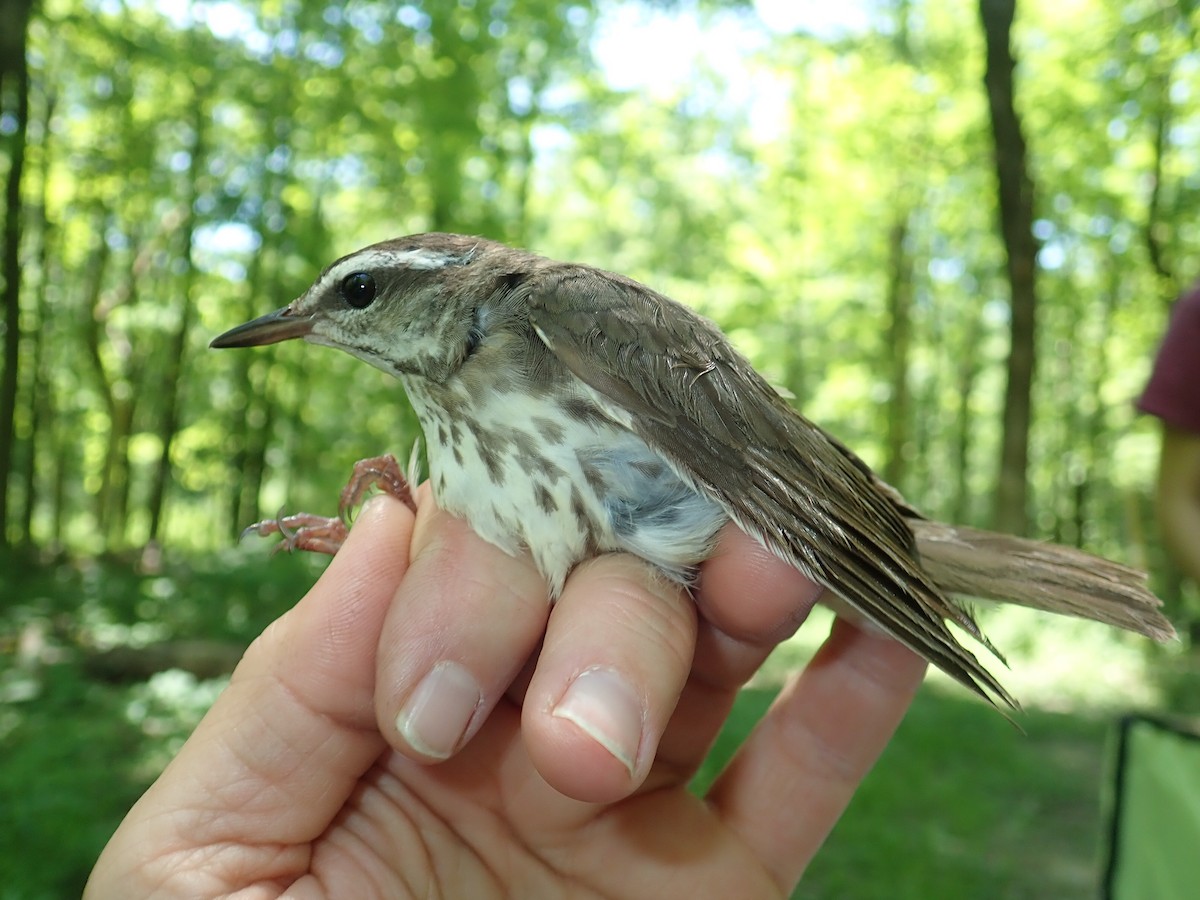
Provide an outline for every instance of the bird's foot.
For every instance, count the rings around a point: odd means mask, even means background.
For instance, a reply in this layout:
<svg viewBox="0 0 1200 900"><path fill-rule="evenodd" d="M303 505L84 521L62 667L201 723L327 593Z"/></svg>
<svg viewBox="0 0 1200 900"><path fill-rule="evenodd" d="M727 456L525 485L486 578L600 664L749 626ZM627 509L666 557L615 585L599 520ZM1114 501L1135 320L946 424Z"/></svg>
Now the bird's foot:
<svg viewBox="0 0 1200 900"><path fill-rule="evenodd" d="M417 507L410 482L401 471L394 456L386 454L355 462L350 480L340 493L338 517L328 517L305 513L287 515L279 514L273 518L254 523L242 531L242 539L251 533L264 537L279 533L283 539L272 552L302 550L334 556L348 536L352 510L359 506L371 488L377 487L399 500L415 512Z"/></svg>
<svg viewBox="0 0 1200 900"><path fill-rule="evenodd" d="M401 470L395 457L391 453L359 460L354 465L350 479L340 494L339 505L339 518L346 523L350 520L350 512L359 505L372 487L377 487L399 500L415 513L417 506L410 482Z"/></svg>
<svg viewBox="0 0 1200 900"><path fill-rule="evenodd" d="M242 540L251 533L264 537L274 534L281 534L284 538L273 548L272 552L303 550L333 556L339 550L348 535L348 526L341 518L320 516L308 513L283 515L282 511L275 518L259 521L245 528L241 535Z"/></svg>

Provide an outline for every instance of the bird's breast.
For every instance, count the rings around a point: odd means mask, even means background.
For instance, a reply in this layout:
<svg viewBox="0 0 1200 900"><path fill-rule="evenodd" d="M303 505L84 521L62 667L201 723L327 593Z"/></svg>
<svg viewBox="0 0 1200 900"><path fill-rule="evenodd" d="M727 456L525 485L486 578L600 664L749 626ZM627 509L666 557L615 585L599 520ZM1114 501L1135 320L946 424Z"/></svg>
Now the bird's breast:
<svg viewBox="0 0 1200 900"><path fill-rule="evenodd" d="M408 377L404 384L422 423L428 450L431 484L439 507L466 519L477 534L511 554L527 547L556 597L569 571L580 561L607 551L625 550L646 559L677 580L686 580L693 566L710 555L717 531L728 519L725 510L687 485L667 462L587 391L537 393L516 388L484 394Z"/></svg>

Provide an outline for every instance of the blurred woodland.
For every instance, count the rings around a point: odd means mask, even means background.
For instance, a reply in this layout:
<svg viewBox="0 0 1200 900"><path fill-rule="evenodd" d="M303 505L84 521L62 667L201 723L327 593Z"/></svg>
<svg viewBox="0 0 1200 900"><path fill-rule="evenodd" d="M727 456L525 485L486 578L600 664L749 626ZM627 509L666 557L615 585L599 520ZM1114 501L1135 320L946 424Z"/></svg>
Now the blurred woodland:
<svg viewBox="0 0 1200 900"><path fill-rule="evenodd" d="M1133 411L1174 297L1200 274L1200 10L1195 0L1030 2L1007 0L866 0L843 4L800 3L784 25L747 0L420 0L404 3L307 0L0 0L0 176L5 184L0 296L0 832L23 829L22 858L0 863L7 896L71 896L119 815L181 739L244 644L299 597L317 570L309 560L267 558L268 544L235 541L243 526L283 507L331 514L353 460L388 450L405 459L419 432L396 381L340 353L299 343L238 353L206 349L217 332L290 302L331 260L375 240L432 229L475 233L628 274L708 314L803 411L857 450L928 515L1073 543L1150 569L1177 622L1199 634L1194 595L1172 575L1158 544L1151 501L1159 431ZM84 791L95 792L64 850L62 824ZM841 887L828 896L901 896L891 893ZM830 7L846 5L860 17L833 22ZM160 674L190 672L186 690ZM966 885L955 896L994 896ZM112 779L113 759L133 767Z"/></svg>

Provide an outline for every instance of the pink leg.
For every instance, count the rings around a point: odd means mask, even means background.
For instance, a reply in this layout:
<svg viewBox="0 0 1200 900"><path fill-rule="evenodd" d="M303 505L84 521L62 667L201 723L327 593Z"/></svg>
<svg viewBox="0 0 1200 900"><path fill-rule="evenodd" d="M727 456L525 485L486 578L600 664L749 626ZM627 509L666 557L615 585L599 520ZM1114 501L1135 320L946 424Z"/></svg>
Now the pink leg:
<svg viewBox="0 0 1200 900"><path fill-rule="evenodd" d="M283 535L283 540L273 548L272 552L302 550L334 555L348 536L348 527L341 519L334 517L325 517L307 513L282 515L282 511L274 518L254 523L242 531L241 539L252 533L265 537L277 533Z"/></svg>
<svg viewBox="0 0 1200 900"><path fill-rule="evenodd" d="M354 465L350 479L340 494L339 505L339 517L346 521L350 510L359 505L371 487L377 487L399 500L415 512L417 507L410 484L401 470L395 457L389 453L380 456L359 460Z"/></svg>
<svg viewBox="0 0 1200 900"><path fill-rule="evenodd" d="M360 504L372 487L376 486L401 501L415 512L416 504L410 485L391 454L356 461L350 480L340 494L338 517L324 517L306 513L281 515L252 524L242 532L242 538L251 533L263 536L279 533L284 537L272 552L302 550L333 555L338 551L348 535L351 511Z"/></svg>

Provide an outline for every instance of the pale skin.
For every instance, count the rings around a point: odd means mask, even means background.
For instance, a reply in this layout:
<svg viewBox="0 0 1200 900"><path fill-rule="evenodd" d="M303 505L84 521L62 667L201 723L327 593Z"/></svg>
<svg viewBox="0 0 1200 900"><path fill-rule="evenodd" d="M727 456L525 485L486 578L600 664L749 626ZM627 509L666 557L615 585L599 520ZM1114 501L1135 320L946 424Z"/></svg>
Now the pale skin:
<svg viewBox="0 0 1200 900"><path fill-rule="evenodd" d="M1166 546L1177 565L1195 582L1200 583L1200 434L1176 428L1164 423L1157 491L1157 506L1160 525Z"/></svg>
<svg viewBox="0 0 1200 900"><path fill-rule="evenodd" d="M169 767L127 816L94 868L85 897L586 897L767 897L788 895L893 732L923 677L926 663L899 644L840 622L806 670L793 679L704 799L685 790L741 687L774 647L802 623L821 590L731 527L704 568L695 601L632 557L610 554L576 569L553 608L532 562L484 543L422 493L417 516L388 496L365 506L346 543L309 594L253 643L226 690ZM445 716L441 703L421 708L422 678L448 659L480 695L465 721ZM397 726L398 711L415 705L408 727L425 749L416 751ZM564 701L580 683L593 704Z"/></svg>

